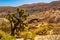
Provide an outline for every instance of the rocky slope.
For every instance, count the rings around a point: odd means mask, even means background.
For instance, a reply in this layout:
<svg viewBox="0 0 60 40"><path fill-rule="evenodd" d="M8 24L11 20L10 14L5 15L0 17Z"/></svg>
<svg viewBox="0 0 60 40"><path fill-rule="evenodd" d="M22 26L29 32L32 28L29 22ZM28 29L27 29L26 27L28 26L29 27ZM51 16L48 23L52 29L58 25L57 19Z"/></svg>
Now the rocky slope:
<svg viewBox="0 0 60 40"><path fill-rule="evenodd" d="M25 11L31 14L28 18L28 21L29 23L37 21L38 22L43 22L41 21L52 23L60 23L60 1L52 1L54 2L46 3L39 3L27 4L20 6L17 7L27 10ZM9 7L0 7L0 17L3 17L10 13L15 11L16 9L16 7L12 7L8 6Z"/></svg>
<svg viewBox="0 0 60 40"><path fill-rule="evenodd" d="M50 3L41 3L29 4L23 5L19 7L26 9L27 11L27 12L31 13L35 13L44 11L52 9L58 9L59 11L60 7L60 1L54 1Z"/></svg>
<svg viewBox="0 0 60 40"><path fill-rule="evenodd" d="M25 9L27 12L31 14L32 13L32 14L34 13L35 14L35 13L38 13L43 11L50 10L50 9L57 9L60 10L60 1L54 1L49 3L33 3L33 4L25 4L26 5L18 6L19 8L22 8ZM0 7L0 14L2 14L0 15L0 18L1 16L3 17L5 15L9 13L10 13L16 10L15 9L16 9L16 7L5 6L4 8L3 6ZM3 15L3 16L2 16Z"/></svg>
<svg viewBox="0 0 60 40"><path fill-rule="evenodd" d="M60 10L47 10L49 11L44 11L37 14L38 13L34 14L33 14L29 16L27 21L29 22L27 23L32 23L41 22L54 23L60 23Z"/></svg>

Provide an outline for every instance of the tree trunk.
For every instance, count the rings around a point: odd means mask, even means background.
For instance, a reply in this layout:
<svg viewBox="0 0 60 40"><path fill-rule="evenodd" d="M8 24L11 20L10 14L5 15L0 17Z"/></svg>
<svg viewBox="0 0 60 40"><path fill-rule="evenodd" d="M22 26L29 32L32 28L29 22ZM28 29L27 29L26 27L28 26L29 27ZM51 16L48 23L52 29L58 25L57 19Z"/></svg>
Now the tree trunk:
<svg viewBox="0 0 60 40"><path fill-rule="evenodd" d="M19 23L18 21L17 23L15 23L13 28L11 28L11 35L14 36L14 31L16 30Z"/></svg>

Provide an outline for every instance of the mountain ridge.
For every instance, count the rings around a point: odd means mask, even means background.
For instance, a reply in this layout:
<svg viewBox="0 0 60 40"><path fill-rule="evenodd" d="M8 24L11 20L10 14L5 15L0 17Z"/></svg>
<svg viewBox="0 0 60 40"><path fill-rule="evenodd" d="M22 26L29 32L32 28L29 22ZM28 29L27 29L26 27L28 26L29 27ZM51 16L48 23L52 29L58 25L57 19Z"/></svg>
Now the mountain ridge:
<svg viewBox="0 0 60 40"><path fill-rule="evenodd" d="M46 3L39 3L27 4L21 6L17 6L17 7L27 10L25 11L31 14L38 13L52 9L53 9L57 10L55 9L60 10L60 1L52 1L54 2ZM16 9L16 7L6 6L5 7L3 6L1 7L0 8L0 17L1 17L5 16L10 13L15 11ZM6 13L6 14L5 15L5 13ZM4 16L2 16L2 15L3 15Z"/></svg>

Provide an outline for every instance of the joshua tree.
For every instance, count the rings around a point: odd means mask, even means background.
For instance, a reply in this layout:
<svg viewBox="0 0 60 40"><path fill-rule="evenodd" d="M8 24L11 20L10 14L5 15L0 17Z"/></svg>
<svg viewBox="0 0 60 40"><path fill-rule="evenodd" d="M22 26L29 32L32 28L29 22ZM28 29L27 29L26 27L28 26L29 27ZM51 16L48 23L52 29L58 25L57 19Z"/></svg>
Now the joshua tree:
<svg viewBox="0 0 60 40"><path fill-rule="evenodd" d="M15 36L14 35L14 31L16 30L17 31L23 31L26 24L26 23L23 22L27 19L28 15L29 14L25 14L25 12L22 8L21 11L18 7L17 9L17 12L13 14L8 14L6 17L9 21L11 25L11 35ZM18 26L19 24L19 28Z"/></svg>

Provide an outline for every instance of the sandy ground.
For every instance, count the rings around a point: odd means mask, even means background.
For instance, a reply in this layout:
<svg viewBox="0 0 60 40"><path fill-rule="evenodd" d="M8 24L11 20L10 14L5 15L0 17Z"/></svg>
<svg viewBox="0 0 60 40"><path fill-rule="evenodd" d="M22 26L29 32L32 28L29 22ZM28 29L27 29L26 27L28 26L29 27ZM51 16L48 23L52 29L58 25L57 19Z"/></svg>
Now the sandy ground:
<svg viewBox="0 0 60 40"><path fill-rule="evenodd" d="M40 36L37 35L35 38L35 40L60 40L60 35L52 35ZM25 40L22 38L20 39L15 39L18 40Z"/></svg>

